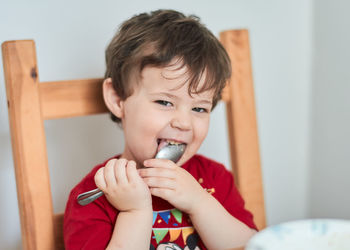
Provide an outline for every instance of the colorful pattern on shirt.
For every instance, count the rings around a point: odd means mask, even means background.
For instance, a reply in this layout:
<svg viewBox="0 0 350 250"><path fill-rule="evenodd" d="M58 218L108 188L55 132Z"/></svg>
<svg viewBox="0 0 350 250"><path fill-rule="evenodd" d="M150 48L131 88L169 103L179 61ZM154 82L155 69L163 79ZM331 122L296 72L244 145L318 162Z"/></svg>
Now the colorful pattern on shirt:
<svg viewBox="0 0 350 250"><path fill-rule="evenodd" d="M174 242L181 241L182 245L186 245L187 237L195 231L193 226L190 221L189 217L185 213L184 220L183 217L183 213L174 207L173 209L164 210L158 211L153 211L153 228L152 226L153 234L152 239L156 240L157 246L161 242Z"/></svg>

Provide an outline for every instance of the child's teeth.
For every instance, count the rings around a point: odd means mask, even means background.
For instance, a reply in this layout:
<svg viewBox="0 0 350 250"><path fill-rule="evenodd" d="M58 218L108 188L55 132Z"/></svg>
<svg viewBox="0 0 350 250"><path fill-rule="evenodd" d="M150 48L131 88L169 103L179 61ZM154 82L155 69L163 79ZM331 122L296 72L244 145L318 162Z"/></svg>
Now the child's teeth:
<svg viewBox="0 0 350 250"><path fill-rule="evenodd" d="M170 140L163 139L159 139L157 140L158 144L158 147L157 152L159 152L162 148L167 146L170 145L174 145L178 146L178 145L182 144L182 143Z"/></svg>
<svg viewBox="0 0 350 250"><path fill-rule="evenodd" d="M173 141L167 141L169 143L167 144L176 145L182 144L181 143Z"/></svg>

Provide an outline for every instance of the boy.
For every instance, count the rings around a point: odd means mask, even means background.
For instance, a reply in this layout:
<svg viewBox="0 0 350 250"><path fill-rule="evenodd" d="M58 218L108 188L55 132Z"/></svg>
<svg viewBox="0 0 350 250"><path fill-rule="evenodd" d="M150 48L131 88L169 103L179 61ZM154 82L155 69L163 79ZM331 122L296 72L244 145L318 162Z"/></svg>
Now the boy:
<svg viewBox="0 0 350 250"><path fill-rule="evenodd" d="M226 52L211 32L202 25L197 18L169 10L161 10L146 14L140 14L124 22L106 50L107 69L103 86L104 99L114 121L121 123L124 132L125 142L124 152L95 167L71 192L65 212L64 229L65 244L67 249L225 249L243 246L256 231L251 214L244 209L244 203L233 183L232 175L220 164L199 155L195 155L207 134L210 114L219 99L222 90L231 73L231 66ZM169 143L185 144L185 151L177 163L163 159L154 159L157 152ZM76 202L77 195L97 187L106 194L89 205L81 206Z"/></svg>

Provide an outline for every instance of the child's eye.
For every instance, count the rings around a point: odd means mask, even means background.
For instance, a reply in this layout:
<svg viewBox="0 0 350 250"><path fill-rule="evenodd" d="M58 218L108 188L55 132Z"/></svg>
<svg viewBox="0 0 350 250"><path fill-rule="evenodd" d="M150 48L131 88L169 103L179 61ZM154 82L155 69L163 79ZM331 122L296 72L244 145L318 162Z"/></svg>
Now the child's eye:
<svg viewBox="0 0 350 250"><path fill-rule="evenodd" d="M172 103L164 100L159 100L155 101L156 103L161 105L169 107L173 105Z"/></svg>
<svg viewBox="0 0 350 250"><path fill-rule="evenodd" d="M208 110L204 108L196 107L192 109L194 111L200 113L208 113Z"/></svg>

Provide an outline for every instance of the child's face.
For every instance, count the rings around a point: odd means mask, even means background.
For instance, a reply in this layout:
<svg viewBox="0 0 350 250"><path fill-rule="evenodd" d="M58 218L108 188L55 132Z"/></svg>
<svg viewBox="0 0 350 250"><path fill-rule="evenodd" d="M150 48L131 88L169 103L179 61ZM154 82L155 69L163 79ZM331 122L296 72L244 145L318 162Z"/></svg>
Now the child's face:
<svg viewBox="0 0 350 250"><path fill-rule="evenodd" d="M144 69L132 95L125 100L121 102L122 113L121 117L125 138L125 148L122 157L127 159L136 161L138 166L142 166L143 161L147 159L154 158L158 150L159 143L165 140L178 142L186 144L185 152L177 164L181 165L189 159L196 153L206 136L208 131L210 112L212 107L213 91L208 91L197 94L188 95L187 68L178 69L179 65L177 64L173 66L164 68L147 67ZM204 76L201 80L200 86L205 81Z"/></svg>

